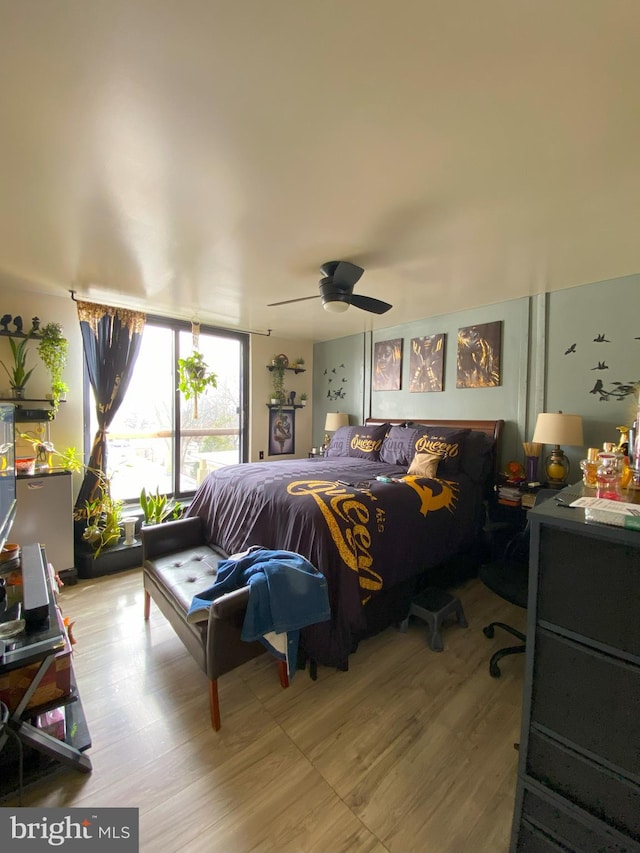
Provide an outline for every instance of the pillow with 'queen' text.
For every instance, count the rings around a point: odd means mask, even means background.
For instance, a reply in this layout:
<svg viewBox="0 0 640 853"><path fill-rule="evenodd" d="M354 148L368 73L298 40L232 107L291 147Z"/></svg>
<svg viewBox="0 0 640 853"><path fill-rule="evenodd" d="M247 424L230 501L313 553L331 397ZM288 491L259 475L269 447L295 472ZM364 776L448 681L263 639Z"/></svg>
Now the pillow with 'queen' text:
<svg viewBox="0 0 640 853"><path fill-rule="evenodd" d="M375 426L357 426L352 428L352 432L349 444L349 456L353 457L366 459L370 461L380 461L380 451L385 437L389 428L389 423Z"/></svg>
<svg viewBox="0 0 640 853"><path fill-rule="evenodd" d="M349 456L354 456L359 459L367 459L371 462L380 462L380 449L389 428L389 424L380 424L377 426L360 426L352 428L351 437L349 444Z"/></svg>
<svg viewBox="0 0 640 853"><path fill-rule="evenodd" d="M470 433L470 429L459 429L446 427L428 426L415 426L416 435L414 448L416 453L429 453L441 455L442 459L438 466L438 477L445 478L456 475L459 471L461 455L466 438Z"/></svg>

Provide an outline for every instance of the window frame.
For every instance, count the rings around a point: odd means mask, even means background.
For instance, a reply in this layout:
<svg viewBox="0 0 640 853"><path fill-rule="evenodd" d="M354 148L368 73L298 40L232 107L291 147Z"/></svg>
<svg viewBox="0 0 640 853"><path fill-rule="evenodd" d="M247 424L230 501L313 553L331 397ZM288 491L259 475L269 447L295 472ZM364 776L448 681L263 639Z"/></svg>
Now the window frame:
<svg viewBox="0 0 640 853"><path fill-rule="evenodd" d="M192 498L196 491L180 491L178 487L180 482L180 444L181 422L180 392L178 388L178 368L177 361L179 333L192 332L192 325L190 321L153 315L146 315L146 325L164 327L172 332L172 356L174 371L174 393L172 401L173 438L172 491L167 494L182 502L186 502ZM239 422L240 426L239 447L239 462L248 462L249 426L249 388L250 334L200 323L200 335L210 335L229 338L238 341L241 350L239 401ZM94 435L91 430L91 421L92 391L86 361L83 357L83 450L85 462L89 459ZM132 499L126 504L135 504L136 500Z"/></svg>

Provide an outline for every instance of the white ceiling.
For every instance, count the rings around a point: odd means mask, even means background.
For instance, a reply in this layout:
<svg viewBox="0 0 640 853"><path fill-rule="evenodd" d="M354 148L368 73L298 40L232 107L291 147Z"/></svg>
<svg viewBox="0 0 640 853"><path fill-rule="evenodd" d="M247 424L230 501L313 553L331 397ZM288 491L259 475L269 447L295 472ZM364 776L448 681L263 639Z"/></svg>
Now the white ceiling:
<svg viewBox="0 0 640 853"><path fill-rule="evenodd" d="M640 126L640 1L629 0L0 0L0 280L59 295L74 287L80 297L248 330L319 341L525 295L640 272ZM340 315L323 312L319 299L271 309L269 302L316 294L322 261L351 259L367 269L354 291L391 301L395 308L380 318L354 308Z"/></svg>

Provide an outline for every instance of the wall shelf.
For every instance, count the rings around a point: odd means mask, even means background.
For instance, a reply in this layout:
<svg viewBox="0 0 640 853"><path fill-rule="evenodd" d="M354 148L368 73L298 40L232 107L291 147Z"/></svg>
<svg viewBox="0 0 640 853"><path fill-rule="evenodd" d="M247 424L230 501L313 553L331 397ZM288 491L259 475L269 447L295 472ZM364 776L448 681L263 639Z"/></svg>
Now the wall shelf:
<svg viewBox="0 0 640 853"><path fill-rule="evenodd" d="M11 397L9 398L0 398L0 402L6 402L14 404L19 407L22 407L22 404L29 403L46 403L51 406L53 406L53 401L49 398L21 398ZM61 400L60 402L63 403L67 401Z"/></svg>
<svg viewBox="0 0 640 853"><path fill-rule="evenodd" d="M37 331L33 332L26 332L22 331L20 332L7 330L9 329L0 328L0 336L3 336L17 338L25 338L40 339L42 336L41 332Z"/></svg>
<svg viewBox="0 0 640 853"><path fill-rule="evenodd" d="M306 408L301 404L293 404L295 405L287 404L280 405L276 404L264 404L270 409L280 409L284 411L290 411L295 409Z"/></svg>
<svg viewBox="0 0 640 853"><path fill-rule="evenodd" d="M35 398L10 398L0 398L0 402L12 403L16 409L16 423L37 422L47 422L55 419L55 412L53 409L53 401L47 398L43 399ZM33 406L30 404L46 404L48 408L40 406ZM67 401L60 401L61 403Z"/></svg>
<svg viewBox="0 0 640 853"><path fill-rule="evenodd" d="M300 367L285 367L282 369L293 372L296 374L302 373L306 371L306 368ZM275 369L275 365L267 365L267 369L271 372Z"/></svg>

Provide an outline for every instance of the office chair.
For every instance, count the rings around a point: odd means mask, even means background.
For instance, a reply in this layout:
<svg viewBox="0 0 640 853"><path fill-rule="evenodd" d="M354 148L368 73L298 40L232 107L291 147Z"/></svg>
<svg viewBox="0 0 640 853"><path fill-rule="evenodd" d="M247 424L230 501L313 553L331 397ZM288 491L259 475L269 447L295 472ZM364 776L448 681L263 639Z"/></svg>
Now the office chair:
<svg viewBox="0 0 640 853"><path fill-rule="evenodd" d="M479 571L479 577L487 587L502 598L526 610L528 594L530 522L527 521L525 528L514 536L507 545L501 559L482 565ZM498 663L505 656L526 652L526 635L513 627L502 622L493 622L483 628L483 632L487 638L493 639L495 628L500 628L520 640L519 644L503 648L495 652L490 659L489 670L492 677L497 678L502 675ZM557 489L541 489L536 495L534 506L557 494Z"/></svg>

